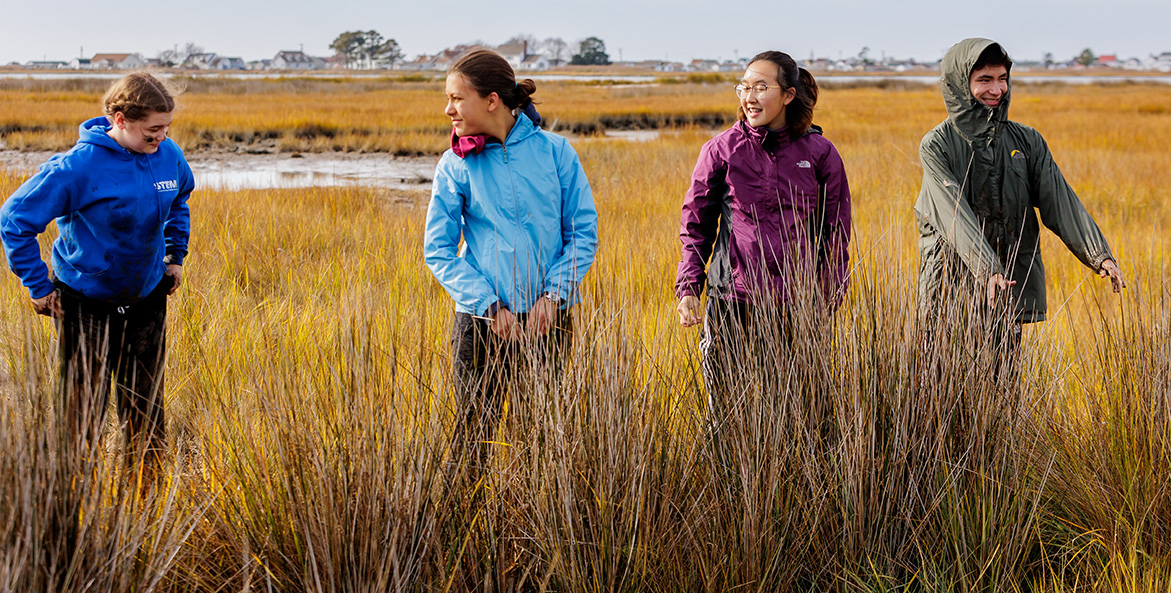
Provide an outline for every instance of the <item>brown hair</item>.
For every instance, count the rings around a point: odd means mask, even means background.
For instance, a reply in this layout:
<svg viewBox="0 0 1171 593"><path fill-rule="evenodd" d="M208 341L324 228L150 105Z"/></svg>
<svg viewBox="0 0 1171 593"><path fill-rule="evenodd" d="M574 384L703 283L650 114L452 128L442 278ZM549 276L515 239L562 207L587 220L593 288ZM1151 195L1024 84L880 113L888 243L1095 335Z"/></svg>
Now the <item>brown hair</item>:
<svg viewBox="0 0 1171 593"><path fill-rule="evenodd" d="M785 108L785 118L791 137L795 139L805 134L812 125L813 111L817 101L819 88L812 74L804 68L800 68L789 54L778 51L764 51L755 56L748 62L769 61L778 67L777 81L785 91L791 88L795 90L795 97ZM743 122L746 118L742 105L738 109L737 118Z"/></svg>
<svg viewBox="0 0 1171 593"><path fill-rule="evenodd" d="M982 51L973 67L969 73L974 72L988 66L1004 66L1007 70L1011 70L1012 62L1007 53L999 43L992 43Z"/></svg>
<svg viewBox="0 0 1171 593"><path fill-rule="evenodd" d="M139 71L128 74L111 85L102 98L103 110L108 117L112 117L116 112L121 112L127 121L139 121L148 117L151 112L168 113L175 109L175 101L172 89L148 72Z"/></svg>
<svg viewBox="0 0 1171 593"><path fill-rule="evenodd" d="M483 98L495 92L509 109L523 109L533 102L530 96L536 92L536 84L531 78L517 82L512 68L504 58L491 50L477 49L464 54L449 68L449 74L456 73L463 75L473 89Z"/></svg>

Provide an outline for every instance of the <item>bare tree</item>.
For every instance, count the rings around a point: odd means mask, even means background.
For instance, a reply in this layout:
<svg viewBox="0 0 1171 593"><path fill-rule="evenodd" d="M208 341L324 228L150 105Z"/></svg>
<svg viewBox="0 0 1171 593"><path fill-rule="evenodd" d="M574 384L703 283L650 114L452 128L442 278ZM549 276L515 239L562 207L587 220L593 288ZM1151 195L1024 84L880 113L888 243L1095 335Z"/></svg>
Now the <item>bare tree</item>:
<svg viewBox="0 0 1171 593"><path fill-rule="evenodd" d="M567 62L570 56L569 47L568 43L563 39L559 37L551 37L544 40L541 44L541 52L546 59L559 65Z"/></svg>

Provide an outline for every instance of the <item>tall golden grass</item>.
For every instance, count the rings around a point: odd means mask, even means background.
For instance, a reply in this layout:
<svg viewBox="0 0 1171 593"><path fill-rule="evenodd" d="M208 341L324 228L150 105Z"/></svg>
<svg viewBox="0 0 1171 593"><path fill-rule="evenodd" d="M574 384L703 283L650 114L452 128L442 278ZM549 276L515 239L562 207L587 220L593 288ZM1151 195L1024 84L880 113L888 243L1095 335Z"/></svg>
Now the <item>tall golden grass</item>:
<svg viewBox="0 0 1171 593"><path fill-rule="evenodd" d="M677 327L673 293L679 207L698 148L713 132L688 125L641 144L592 136L575 139L599 204L602 246L578 308L574 351L562 376L517 375L488 468L465 488L451 488L448 445L456 412L448 374L451 303L421 263L421 230L426 194L392 205L384 190L345 188L197 193L193 198L194 230L183 290L171 302L167 406L174 464L164 487L140 492L112 461L63 481L56 449L52 324L31 314L25 291L9 273L0 282L0 352L0 590L281 590L452 590L669 591L687 590L1166 591L1171 584L1171 280L1167 267L1171 87L1022 85L1014 89L1013 118L1040 129L1074 187L1106 233L1132 286L1119 298L1046 235L1051 321L1027 328L1018 382L996 375L1000 353L973 327L924 348L913 319L917 257L912 207L919 186L918 139L945 116L935 89L862 87L824 90L816 119L844 156L855 200L852 288L831 322L800 311L796 338L752 345L757 362L735 369L738 399L713 433L698 372L695 332ZM185 145L205 133L295 129L303 120L345 136L360 128L423 138L411 152L433 153L445 146L441 87L431 82L335 92L286 82L235 93L191 89L173 135ZM543 112L553 121L603 122L658 104L655 114L730 113L735 103L725 86L602 87L542 83ZM21 126L69 129L96 111L92 92L27 89L19 100L8 89L0 102ZM65 550L50 519L65 499L81 504L79 547ZM0 172L0 196L12 193L27 172Z"/></svg>

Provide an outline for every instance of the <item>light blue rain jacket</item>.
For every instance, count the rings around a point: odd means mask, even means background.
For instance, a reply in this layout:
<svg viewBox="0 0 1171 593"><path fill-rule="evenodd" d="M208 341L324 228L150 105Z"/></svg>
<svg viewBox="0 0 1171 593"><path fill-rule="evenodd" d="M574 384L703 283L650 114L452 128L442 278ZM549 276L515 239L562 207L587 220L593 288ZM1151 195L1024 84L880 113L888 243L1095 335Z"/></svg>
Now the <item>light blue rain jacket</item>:
<svg viewBox="0 0 1171 593"><path fill-rule="evenodd" d="M579 302L579 286L594 259L598 243L597 216L591 189L576 153L565 138L539 129L526 116L519 116L504 144L489 143L481 153L461 158L448 149L437 166L425 227L424 261L455 302L456 311L482 316L497 301L515 313L526 313L543 294L551 292L563 299L562 307Z"/></svg>

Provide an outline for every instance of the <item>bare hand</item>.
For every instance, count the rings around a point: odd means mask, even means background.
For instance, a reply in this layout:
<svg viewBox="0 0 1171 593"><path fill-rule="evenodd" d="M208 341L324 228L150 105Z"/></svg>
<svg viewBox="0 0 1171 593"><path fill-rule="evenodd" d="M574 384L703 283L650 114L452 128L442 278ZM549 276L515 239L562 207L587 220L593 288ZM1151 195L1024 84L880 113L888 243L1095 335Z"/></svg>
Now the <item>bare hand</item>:
<svg viewBox="0 0 1171 593"><path fill-rule="evenodd" d="M165 276L173 278L174 280L173 284L169 290L167 295L172 295L176 293L182 282L182 277L183 273L182 266L177 264L167 264L166 267Z"/></svg>
<svg viewBox="0 0 1171 593"><path fill-rule="evenodd" d="M507 341L515 341L520 340L523 336L523 332L514 314L508 308L502 308L496 312L489 326L491 331L500 338Z"/></svg>
<svg viewBox="0 0 1171 593"><path fill-rule="evenodd" d="M699 297L689 295L681 298L678 303L676 310L679 316L680 322L683 327L692 327L703 321L703 315Z"/></svg>
<svg viewBox="0 0 1171 593"><path fill-rule="evenodd" d="M995 307L995 301L998 290L1003 291L1007 291L1018 283L1014 280L1007 280L1002 274L998 273L990 277L987 287L987 301L989 309Z"/></svg>
<svg viewBox="0 0 1171 593"><path fill-rule="evenodd" d="M54 291L43 297L32 299L33 306L36 313L42 315L57 318L63 316L63 311L57 291Z"/></svg>
<svg viewBox="0 0 1171 593"><path fill-rule="evenodd" d="M1101 278L1109 278L1111 282L1111 286L1114 293L1120 293L1121 289L1126 288L1126 283L1122 274L1115 261L1111 259L1103 261L1099 274Z"/></svg>
<svg viewBox="0 0 1171 593"><path fill-rule="evenodd" d="M529 316L527 322L527 329L530 336L546 335L551 327L553 318L556 311L556 306L549 298L542 296L537 301L529 312Z"/></svg>

